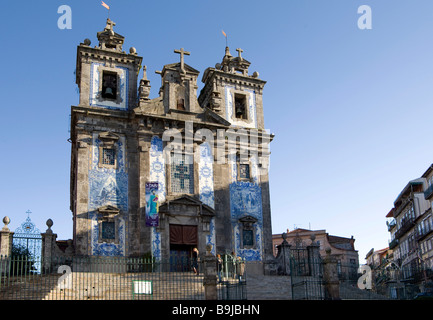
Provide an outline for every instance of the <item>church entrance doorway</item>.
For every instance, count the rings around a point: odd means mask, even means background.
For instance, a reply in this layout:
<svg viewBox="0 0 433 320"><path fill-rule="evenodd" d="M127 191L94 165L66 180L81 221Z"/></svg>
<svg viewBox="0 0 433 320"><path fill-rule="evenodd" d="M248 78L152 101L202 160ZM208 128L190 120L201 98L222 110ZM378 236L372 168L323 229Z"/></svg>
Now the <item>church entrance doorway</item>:
<svg viewBox="0 0 433 320"><path fill-rule="evenodd" d="M191 225L180 225L170 224L170 263L172 271L191 271L194 260L194 255L193 249L197 247L198 243L198 239L197 226Z"/></svg>

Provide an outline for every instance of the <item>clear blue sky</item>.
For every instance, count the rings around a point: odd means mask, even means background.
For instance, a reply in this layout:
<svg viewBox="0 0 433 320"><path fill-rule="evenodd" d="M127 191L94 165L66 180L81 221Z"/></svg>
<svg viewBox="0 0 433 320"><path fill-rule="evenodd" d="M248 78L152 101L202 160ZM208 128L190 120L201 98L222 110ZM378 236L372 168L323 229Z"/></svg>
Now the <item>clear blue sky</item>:
<svg viewBox="0 0 433 320"><path fill-rule="evenodd" d="M221 30L227 33L232 54L238 46L244 50L243 56L252 63L250 71L259 71L261 79L267 81L264 92L265 125L276 137L272 145L270 174L273 233L281 233L295 227L327 230L332 235L355 238L361 263L370 248L381 249L387 246L389 237L385 223L385 215L391 208L396 197L409 180L419 177L433 161L432 133L433 71L433 1L369 0L237 1L215 0L156 1L106 0L111 7L110 17L117 23L115 31L125 36L125 52L133 45L146 64L152 87L151 97L157 96L161 78L153 72L167 64L177 62L180 57L172 51L182 47L192 53L184 61L202 73L206 68L220 62L224 54L225 40ZM98 0L24 1L2 1L0 5L1 77L0 157L1 179L0 188L1 218L6 215L11 218L10 228L14 231L27 216L26 211L32 210L31 217L41 231L46 231L45 221L50 217L54 222L53 229L60 239L72 238L72 215L69 209L69 171L70 165L69 122L70 106L78 104L78 92L75 80L76 46L86 38L97 44L96 33L104 29L107 11ZM61 30L57 27L58 7L65 4L72 8L72 30ZM357 11L360 5L369 5L372 10L372 30L359 30L357 23L360 16Z"/></svg>

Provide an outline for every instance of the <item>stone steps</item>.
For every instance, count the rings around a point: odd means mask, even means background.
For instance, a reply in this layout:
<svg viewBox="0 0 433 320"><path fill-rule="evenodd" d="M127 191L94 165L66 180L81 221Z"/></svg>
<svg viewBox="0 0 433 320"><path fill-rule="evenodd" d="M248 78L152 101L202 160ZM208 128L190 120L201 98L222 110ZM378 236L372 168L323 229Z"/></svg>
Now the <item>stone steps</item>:
<svg viewBox="0 0 433 320"><path fill-rule="evenodd" d="M0 293L0 300L131 300L135 299L162 300L204 300L203 277L183 272L133 273L105 273L73 272L66 277L59 274L12 279L2 282ZM271 276L248 274L246 278L246 300L292 300L292 291L295 299L323 299L324 295L319 286L314 285L311 278L302 278L294 281L299 285L292 289L290 276ZM384 300L388 298L368 291L361 290L352 284L342 282L340 286L340 297L344 300ZM140 294L133 294L133 282L142 280L152 281L152 296L146 292Z"/></svg>
<svg viewBox="0 0 433 320"><path fill-rule="evenodd" d="M204 299L203 276L189 275L185 273L149 273L143 274L95 273L90 273L72 272L65 281L57 285L49 294L45 296L44 300L131 300L135 299L164 300L178 299L185 300L199 300ZM134 289L133 285L136 281L145 282L144 286L142 290L134 293Z"/></svg>
<svg viewBox="0 0 433 320"><path fill-rule="evenodd" d="M315 283L313 278L306 277L298 279L299 285L292 291L290 276L274 276L252 275L247 275L247 300L291 300L294 293L294 300L301 299L324 299L325 294L324 290L324 286ZM387 300L388 298L370 291L362 290L355 285L342 281L340 284L340 298L343 300Z"/></svg>
<svg viewBox="0 0 433 320"><path fill-rule="evenodd" d="M1 283L0 300L41 300L48 294L49 294L56 285L61 275L54 274L45 276L36 275L4 278L0 281Z"/></svg>
<svg viewBox="0 0 433 320"><path fill-rule="evenodd" d="M275 276L253 275L247 275L246 279L247 295L247 300L291 300L291 288L290 277L286 276Z"/></svg>
<svg viewBox="0 0 433 320"><path fill-rule="evenodd" d="M341 282L340 287L340 295L343 300L387 300L389 299L385 296L378 294L375 293L371 291L362 290L357 287L357 285L349 283L343 282Z"/></svg>

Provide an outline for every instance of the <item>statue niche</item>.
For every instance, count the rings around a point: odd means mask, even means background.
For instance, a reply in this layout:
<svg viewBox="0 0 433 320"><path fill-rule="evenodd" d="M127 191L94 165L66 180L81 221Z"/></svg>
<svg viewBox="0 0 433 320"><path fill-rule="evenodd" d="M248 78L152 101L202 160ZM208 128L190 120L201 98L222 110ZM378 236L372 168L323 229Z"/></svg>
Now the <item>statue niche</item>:
<svg viewBox="0 0 433 320"><path fill-rule="evenodd" d="M179 85L176 89L176 109L179 110L186 111L185 100L185 88L183 85Z"/></svg>

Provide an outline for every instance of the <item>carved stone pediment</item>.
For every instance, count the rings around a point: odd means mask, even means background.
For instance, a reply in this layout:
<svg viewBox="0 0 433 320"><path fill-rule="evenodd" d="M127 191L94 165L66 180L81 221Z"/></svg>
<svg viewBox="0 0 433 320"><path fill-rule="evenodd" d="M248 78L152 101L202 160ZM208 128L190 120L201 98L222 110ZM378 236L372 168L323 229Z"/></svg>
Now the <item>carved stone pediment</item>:
<svg viewBox="0 0 433 320"><path fill-rule="evenodd" d="M106 205L99 208L98 209L98 213L100 213L101 214L103 219L106 220L110 220L117 216L120 212L120 209L110 205Z"/></svg>
<svg viewBox="0 0 433 320"><path fill-rule="evenodd" d="M207 123L208 122L225 125L225 126L229 126L231 125L230 122L229 122L212 110L206 107L204 109L204 119Z"/></svg>
<svg viewBox="0 0 433 320"><path fill-rule="evenodd" d="M255 223L259 220L252 216L245 216L239 219L239 221L243 223Z"/></svg>
<svg viewBox="0 0 433 320"><path fill-rule="evenodd" d="M99 134L99 138L103 143L105 145L112 145L119 140L119 136L117 134L110 132L103 132Z"/></svg>
<svg viewBox="0 0 433 320"><path fill-rule="evenodd" d="M244 226L244 228L249 229L251 229L253 224L257 222L259 220L251 216L245 216L241 218L240 217L239 222L241 222Z"/></svg>
<svg viewBox="0 0 433 320"><path fill-rule="evenodd" d="M162 213L171 214L185 215L194 216L211 217L215 216L215 210L194 197L187 195L183 195L175 197L168 197L164 203L160 205L159 211Z"/></svg>

